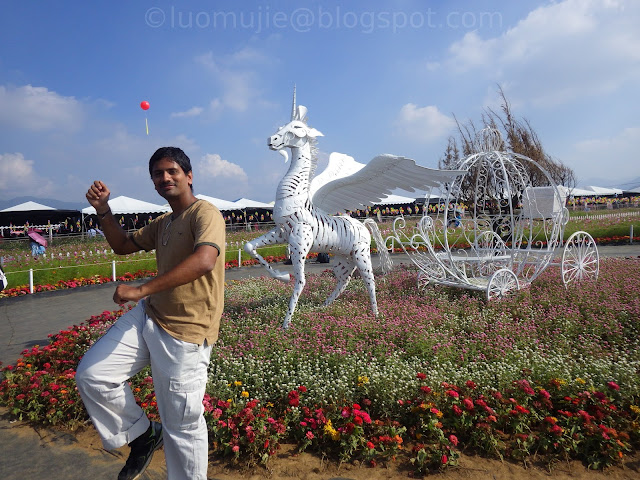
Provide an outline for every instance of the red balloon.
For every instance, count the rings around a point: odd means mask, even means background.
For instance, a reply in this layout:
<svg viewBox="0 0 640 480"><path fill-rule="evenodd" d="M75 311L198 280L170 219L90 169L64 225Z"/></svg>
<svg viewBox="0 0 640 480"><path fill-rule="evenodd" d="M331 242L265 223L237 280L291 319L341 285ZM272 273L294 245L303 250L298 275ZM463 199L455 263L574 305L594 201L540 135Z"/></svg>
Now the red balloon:
<svg viewBox="0 0 640 480"><path fill-rule="evenodd" d="M144 110L148 110L150 107L150 105L148 101L143 101L140 103L140 107Z"/></svg>

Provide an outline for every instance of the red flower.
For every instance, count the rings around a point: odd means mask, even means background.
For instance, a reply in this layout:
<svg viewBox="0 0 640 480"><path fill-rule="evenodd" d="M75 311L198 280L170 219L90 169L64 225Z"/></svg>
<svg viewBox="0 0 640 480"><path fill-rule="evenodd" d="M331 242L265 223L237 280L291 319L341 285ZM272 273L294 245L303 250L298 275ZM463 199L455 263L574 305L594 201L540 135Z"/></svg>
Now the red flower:
<svg viewBox="0 0 640 480"><path fill-rule="evenodd" d="M303 385L302 385L298 387L298 390L303 393L307 392L307 388Z"/></svg>
<svg viewBox="0 0 640 480"><path fill-rule="evenodd" d="M473 411L474 407L473 401L471 399L467 398L466 397L463 401L463 404L466 410L471 411Z"/></svg>
<svg viewBox="0 0 640 480"><path fill-rule="evenodd" d="M443 465L447 464L448 460L448 456L443 454L441 458L441 462Z"/></svg>
<svg viewBox="0 0 640 480"><path fill-rule="evenodd" d="M374 449L375 447L375 445L370 441L368 441L366 445L367 448L370 449Z"/></svg>
<svg viewBox="0 0 640 480"><path fill-rule="evenodd" d="M426 378L426 374L421 372L417 374L417 378L421 380L425 380Z"/></svg>
<svg viewBox="0 0 640 480"><path fill-rule="evenodd" d="M477 384L470 380L469 380L465 383L467 387L473 390L477 388Z"/></svg>
<svg viewBox="0 0 640 480"><path fill-rule="evenodd" d="M448 390L446 393L446 395L451 397L454 398L458 398L459 396L458 392L457 392L454 390Z"/></svg>
<svg viewBox="0 0 640 480"><path fill-rule="evenodd" d="M452 409L453 409L454 414L457 416L461 416L463 412L458 405L453 405Z"/></svg>
<svg viewBox="0 0 640 480"><path fill-rule="evenodd" d="M612 389L616 391L618 391L620 390L620 386L616 383L612 381L611 381L607 383L607 386Z"/></svg>
<svg viewBox="0 0 640 480"><path fill-rule="evenodd" d="M449 441L455 446L457 446L459 441L458 442L458 438L454 435L453 434L449 436Z"/></svg>
<svg viewBox="0 0 640 480"><path fill-rule="evenodd" d="M293 390L289 392L288 396L289 402L288 400L289 405L295 407L299 406L299 394L297 391Z"/></svg>

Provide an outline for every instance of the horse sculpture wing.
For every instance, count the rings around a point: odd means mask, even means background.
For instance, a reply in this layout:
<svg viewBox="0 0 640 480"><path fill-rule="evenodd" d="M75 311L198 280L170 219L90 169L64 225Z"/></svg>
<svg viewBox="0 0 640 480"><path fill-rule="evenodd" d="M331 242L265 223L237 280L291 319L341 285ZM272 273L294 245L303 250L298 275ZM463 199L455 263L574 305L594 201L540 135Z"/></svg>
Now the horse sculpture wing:
<svg viewBox="0 0 640 480"><path fill-rule="evenodd" d="M354 174L366 166L365 165L354 160L351 156L338 152L334 152L330 154L328 166L319 174L312 179L309 189L310 196L313 197L318 190L328 183L340 178L342 178Z"/></svg>
<svg viewBox="0 0 640 480"><path fill-rule="evenodd" d="M315 192L311 192L313 204L326 212L333 213L359 209L364 206L373 205L379 202L394 190L399 189L413 192L417 189L427 189L431 187L436 187L453 180L467 171L457 170L445 170L433 169L417 165L414 160L404 157L387 154L383 154L376 157L363 167L355 168L360 164L349 157L350 161L342 158L336 158L336 163L342 161L356 172L344 177L340 171L332 171L326 176L334 178L318 188ZM318 178L325 181L324 171ZM326 171L332 169L331 162Z"/></svg>

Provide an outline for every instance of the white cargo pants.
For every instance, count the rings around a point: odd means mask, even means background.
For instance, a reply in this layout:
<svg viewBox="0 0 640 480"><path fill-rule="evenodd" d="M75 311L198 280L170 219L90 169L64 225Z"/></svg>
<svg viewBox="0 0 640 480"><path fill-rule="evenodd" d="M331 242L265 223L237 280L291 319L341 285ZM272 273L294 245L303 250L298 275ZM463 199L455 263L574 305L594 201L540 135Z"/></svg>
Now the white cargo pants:
<svg viewBox="0 0 640 480"><path fill-rule="evenodd" d="M175 339L145 314L143 300L138 305L118 319L105 335L96 342L83 357L77 369L76 380L80 395L105 448L111 450L129 443L147 430L150 423L143 410L137 405L127 380L147 366L151 365L156 400L163 427L164 449L169 480L206 480L208 457L208 435L202 401L204 397L211 346L193 344Z"/></svg>

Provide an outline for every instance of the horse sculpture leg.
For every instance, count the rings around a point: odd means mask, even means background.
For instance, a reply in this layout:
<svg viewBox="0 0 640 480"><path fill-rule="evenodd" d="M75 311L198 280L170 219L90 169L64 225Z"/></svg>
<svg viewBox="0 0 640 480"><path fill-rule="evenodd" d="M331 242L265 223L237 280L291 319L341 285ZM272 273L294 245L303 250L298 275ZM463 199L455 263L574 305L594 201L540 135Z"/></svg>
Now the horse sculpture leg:
<svg viewBox="0 0 640 480"><path fill-rule="evenodd" d="M345 290L349 283L353 272L355 268L355 266L348 257L341 257L333 268L333 273L337 280L337 284L332 292L323 305L327 306L334 302L338 297Z"/></svg>
<svg viewBox="0 0 640 480"><path fill-rule="evenodd" d="M375 281L371 259L369 245L364 246L360 245L354 252L352 257L368 291L370 299L372 313L377 316L379 312L378 311L375 286Z"/></svg>
<svg viewBox="0 0 640 480"><path fill-rule="evenodd" d="M288 283L290 279L289 273L280 271L272 268L270 264L259 254L257 252L257 248L264 246L286 243L286 238L284 230L282 228L276 227L265 234L251 241L246 242L244 246L245 252L258 260L261 265L265 267L271 276L285 283Z"/></svg>
<svg viewBox="0 0 640 480"><path fill-rule="evenodd" d="M294 228L289 236L290 256L293 268L294 284L293 292L289 302L289 307L283 323L283 329L288 328L297 305L300 295L304 288L306 281L304 270L306 257L310 250L313 243L313 231L310 225L302 223L298 223Z"/></svg>

